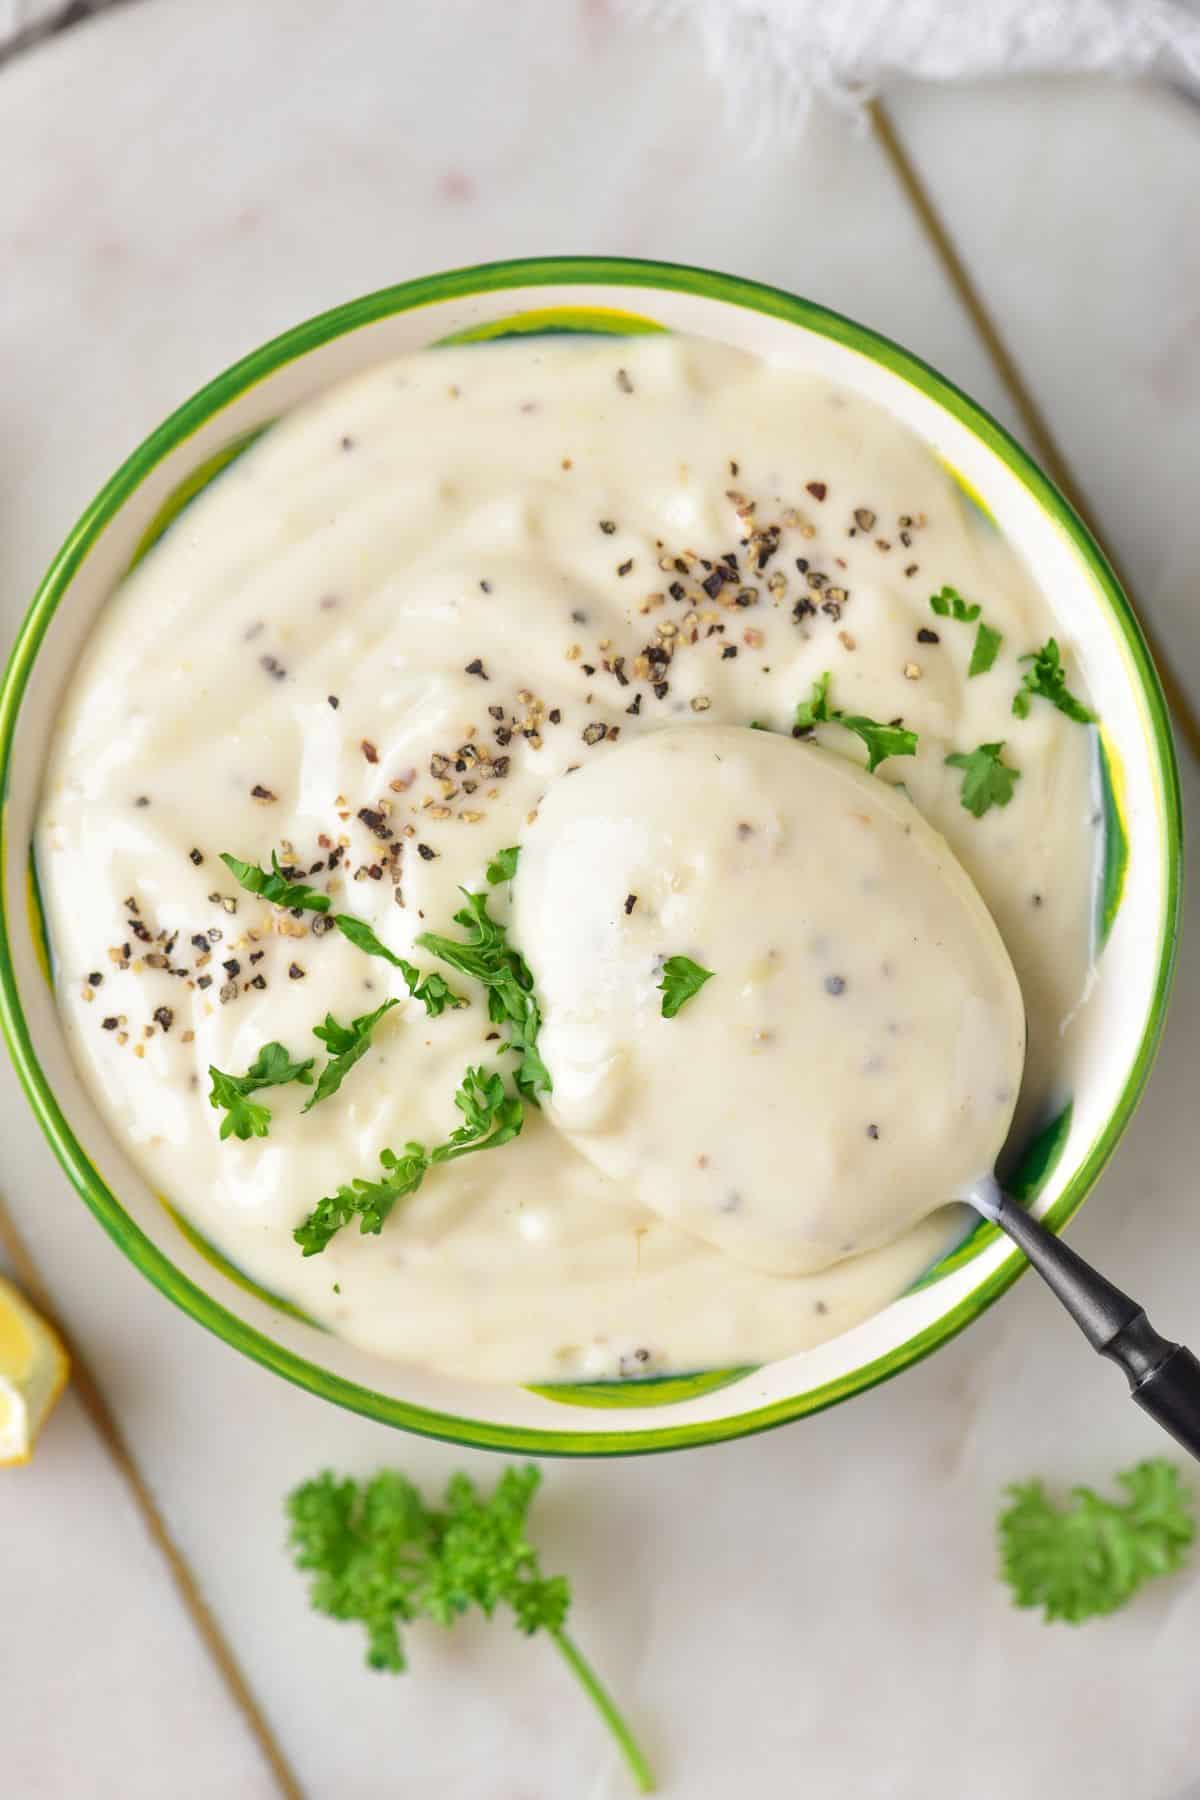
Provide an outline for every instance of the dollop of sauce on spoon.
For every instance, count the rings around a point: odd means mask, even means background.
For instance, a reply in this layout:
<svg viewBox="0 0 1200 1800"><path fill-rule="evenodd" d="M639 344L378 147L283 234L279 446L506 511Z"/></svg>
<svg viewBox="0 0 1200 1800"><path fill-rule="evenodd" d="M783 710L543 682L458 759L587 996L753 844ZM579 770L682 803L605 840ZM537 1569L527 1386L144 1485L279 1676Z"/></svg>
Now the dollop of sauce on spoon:
<svg viewBox="0 0 1200 1800"><path fill-rule="evenodd" d="M554 1080L550 1118L597 1167L620 1181L642 1204L749 1265L780 1274L810 1273L892 1240L938 1206L960 1197L992 1167L1012 1122L1025 1054L1024 1006L1012 962L986 905L944 841L901 791L818 746L734 726L693 726L656 732L552 784L525 839L514 895L514 934L536 954L543 1009L542 1051ZM663 983L679 956L709 977L668 1017Z"/></svg>

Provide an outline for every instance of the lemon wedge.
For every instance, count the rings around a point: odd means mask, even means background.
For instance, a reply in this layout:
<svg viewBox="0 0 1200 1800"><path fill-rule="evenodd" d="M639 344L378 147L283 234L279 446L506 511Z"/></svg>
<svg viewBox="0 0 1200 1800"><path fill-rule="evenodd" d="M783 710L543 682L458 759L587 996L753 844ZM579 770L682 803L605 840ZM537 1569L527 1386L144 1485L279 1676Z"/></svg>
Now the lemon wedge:
<svg viewBox="0 0 1200 1800"><path fill-rule="evenodd" d="M32 1309L10 1283L0 1276L0 1467L27 1462L38 1432L66 1382L69 1366L66 1351L57 1333Z"/></svg>

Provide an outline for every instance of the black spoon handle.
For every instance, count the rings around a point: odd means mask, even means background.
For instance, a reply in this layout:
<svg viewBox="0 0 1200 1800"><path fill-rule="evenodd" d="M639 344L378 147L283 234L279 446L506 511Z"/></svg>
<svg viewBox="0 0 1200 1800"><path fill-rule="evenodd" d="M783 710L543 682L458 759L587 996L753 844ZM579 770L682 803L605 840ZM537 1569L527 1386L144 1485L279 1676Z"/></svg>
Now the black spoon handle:
<svg viewBox="0 0 1200 1800"><path fill-rule="evenodd" d="M1064 1305L1095 1350L1117 1364L1127 1375L1133 1399L1192 1455L1200 1460L1200 1361L1190 1350L1160 1336L1151 1325L1142 1306L1100 1274L1007 1195L1002 1195L992 1216Z"/></svg>

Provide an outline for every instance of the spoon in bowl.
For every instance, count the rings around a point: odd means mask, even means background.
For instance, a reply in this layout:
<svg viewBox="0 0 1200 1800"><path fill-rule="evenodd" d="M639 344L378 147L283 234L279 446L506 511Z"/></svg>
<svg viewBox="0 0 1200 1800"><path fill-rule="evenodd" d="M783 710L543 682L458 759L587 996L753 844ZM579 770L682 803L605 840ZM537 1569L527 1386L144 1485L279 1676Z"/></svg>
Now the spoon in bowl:
<svg viewBox="0 0 1200 1800"><path fill-rule="evenodd" d="M525 835L512 900L514 937L536 963L543 1018L539 1049L554 1080L545 1115L582 1153L651 1210L740 1263L780 1277L814 1275L898 1240L949 1200L964 1199L1009 1234L1068 1308L1095 1348L1125 1368L1139 1404L1200 1457L1200 1362L1153 1331L1142 1310L1002 1193L990 1174L1010 1133L1026 1064L1026 1002L1008 949L974 882L904 792L823 747L740 727L696 724L649 732L550 784Z"/></svg>

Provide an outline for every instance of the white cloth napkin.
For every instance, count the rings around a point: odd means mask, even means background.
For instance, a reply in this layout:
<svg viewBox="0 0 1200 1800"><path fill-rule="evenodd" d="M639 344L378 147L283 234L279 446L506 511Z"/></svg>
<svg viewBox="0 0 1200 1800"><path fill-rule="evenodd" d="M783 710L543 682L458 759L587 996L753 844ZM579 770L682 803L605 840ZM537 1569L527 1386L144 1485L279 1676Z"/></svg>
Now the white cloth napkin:
<svg viewBox="0 0 1200 1800"><path fill-rule="evenodd" d="M700 34L709 64L718 75L738 120L758 138L799 131L817 95L856 109L887 81L900 76L939 81L1007 75L1065 73L1159 74L1200 83L1200 0L619 0L628 16L663 25L687 22Z"/></svg>

